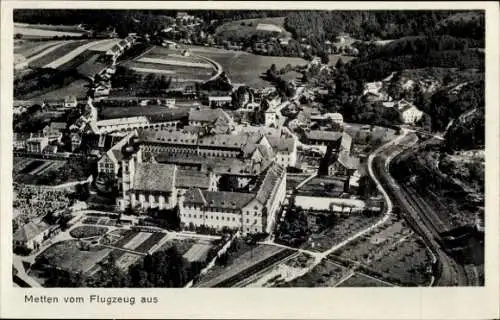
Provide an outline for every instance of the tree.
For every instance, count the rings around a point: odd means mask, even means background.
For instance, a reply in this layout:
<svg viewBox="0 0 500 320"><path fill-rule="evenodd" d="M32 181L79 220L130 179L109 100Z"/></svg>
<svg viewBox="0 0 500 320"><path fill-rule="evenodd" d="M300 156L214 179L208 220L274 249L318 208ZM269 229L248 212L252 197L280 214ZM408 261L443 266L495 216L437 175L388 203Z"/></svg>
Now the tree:
<svg viewBox="0 0 500 320"><path fill-rule="evenodd" d="M16 40L22 39L23 37L24 36L20 33L16 33L14 37L15 37Z"/></svg>
<svg viewBox="0 0 500 320"><path fill-rule="evenodd" d="M329 62L329 57L327 53L323 51L322 50L319 54L319 56L321 59L321 63L326 64L330 63ZM339 60L341 60L340 58Z"/></svg>
<svg viewBox="0 0 500 320"><path fill-rule="evenodd" d="M345 64L343 60L341 59L343 58L339 58L335 65L335 68L338 70L343 70L345 68Z"/></svg>

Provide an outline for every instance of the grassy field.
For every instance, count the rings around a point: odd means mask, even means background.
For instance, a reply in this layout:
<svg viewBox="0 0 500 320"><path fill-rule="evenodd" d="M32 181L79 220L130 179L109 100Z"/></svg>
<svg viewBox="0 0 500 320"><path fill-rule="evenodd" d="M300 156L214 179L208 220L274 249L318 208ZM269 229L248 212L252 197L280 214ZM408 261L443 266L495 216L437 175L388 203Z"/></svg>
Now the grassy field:
<svg viewBox="0 0 500 320"><path fill-rule="evenodd" d="M40 41L20 40L16 40L14 44L14 54L19 54L27 58L31 57L61 42L62 41Z"/></svg>
<svg viewBox="0 0 500 320"><path fill-rule="evenodd" d="M279 70L289 64L293 66L300 65L304 65L308 62L302 58L288 57L284 57L262 56L240 51L232 51L214 48L192 46L193 55L200 55L212 59L220 64L233 83L243 83L256 88L270 86L269 82L260 78L272 64L275 64Z"/></svg>
<svg viewBox="0 0 500 320"><path fill-rule="evenodd" d="M69 240L56 243L49 247L38 256L37 259L43 258L52 265L59 268L75 272L85 272L91 268L97 263L107 256L113 249L102 248L104 247L91 248L88 250L80 250L78 244L78 240Z"/></svg>
<svg viewBox="0 0 500 320"><path fill-rule="evenodd" d="M74 96L78 99L82 99L87 96L88 86L88 81L83 79L76 79L68 84L68 85L52 90L40 94L36 94L29 96L34 99L55 100L61 100L68 96Z"/></svg>
<svg viewBox="0 0 500 320"><path fill-rule="evenodd" d="M284 29L284 23L285 17L274 17L270 18L266 18L248 19L238 20L232 21L225 23L217 28L215 32L217 36L225 38L236 34L245 36L246 37L250 37L255 34L262 32L266 32L271 33L275 30L280 34L280 38L281 37L291 38L291 34ZM272 26L274 28L268 28L268 26Z"/></svg>

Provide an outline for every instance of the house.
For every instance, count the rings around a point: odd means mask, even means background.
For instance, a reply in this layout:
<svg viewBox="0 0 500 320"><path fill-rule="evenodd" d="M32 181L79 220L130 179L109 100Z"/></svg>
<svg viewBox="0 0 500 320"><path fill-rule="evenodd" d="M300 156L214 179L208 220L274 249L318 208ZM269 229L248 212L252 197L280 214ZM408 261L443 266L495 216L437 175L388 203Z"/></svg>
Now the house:
<svg viewBox="0 0 500 320"><path fill-rule="evenodd" d="M49 143L49 138L47 137L37 137L35 138L29 138L26 142L26 148L27 152L37 153L41 153L48 145Z"/></svg>
<svg viewBox="0 0 500 320"><path fill-rule="evenodd" d="M359 169L360 163L360 159L357 157L351 156L346 153L341 152L336 161L328 167L328 175L331 176L339 175L346 176L352 176Z"/></svg>
<svg viewBox="0 0 500 320"><path fill-rule="evenodd" d="M73 108L77 107L78 103L78 102L75 96L66 96L64 100L64 107L67 108Z"/></svg>
<svg viewBox="0 0 500 320"><path fill-rule="evenodd" d="M50 226L44 222L34 223L36 222L30 222L25 224L16 231L13 236L14 247L21 247L26 248L31 250L38 249L43 241L49 236L50 230Z"/></svg>
<svg viewBox="0 0 500 320"><path fill-rule="evenodd" d="M419 121L422 117L424 113L411 103L403 99L394 104L395 109L398 113L401 121L405 124L414 124Z"/></svg>

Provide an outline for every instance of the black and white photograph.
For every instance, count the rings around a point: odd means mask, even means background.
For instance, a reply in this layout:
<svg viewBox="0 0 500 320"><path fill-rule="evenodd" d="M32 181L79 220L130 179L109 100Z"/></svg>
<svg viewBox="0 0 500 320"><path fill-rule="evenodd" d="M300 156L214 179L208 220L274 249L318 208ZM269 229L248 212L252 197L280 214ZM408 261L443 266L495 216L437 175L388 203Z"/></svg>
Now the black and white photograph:
<svg viewBox="0 0 500 320"><path fill-rule="evenodd" d="M16 288L158 288L483 287L485 280L485 10L151 10L143 9L13 9L12 204L12 281Z"/></svg>

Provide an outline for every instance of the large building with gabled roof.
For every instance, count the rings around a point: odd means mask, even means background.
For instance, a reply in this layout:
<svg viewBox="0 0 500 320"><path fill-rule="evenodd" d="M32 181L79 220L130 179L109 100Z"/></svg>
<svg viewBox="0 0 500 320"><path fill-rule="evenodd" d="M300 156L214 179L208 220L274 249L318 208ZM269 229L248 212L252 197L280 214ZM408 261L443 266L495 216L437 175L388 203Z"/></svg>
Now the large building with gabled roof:
<svg viewBox="0 0 500 320"><path fill-rule="evenodd" d="M258 189L253 193L214 191L204 191L198 188L189 189L180 202L180 216L182 224L197 227L203 226L218 229L226 228L240 230L244 233L260 233L265 232L270 233L275 226L277 213L284 201L286 193L286 169L278 164L273 164L266 172L259 183Z"/></svg>

